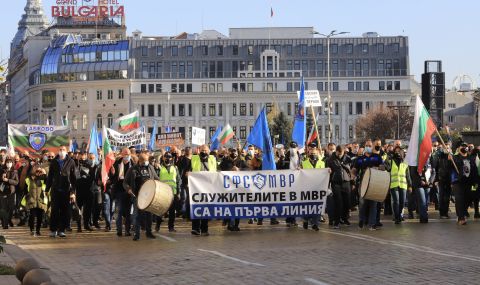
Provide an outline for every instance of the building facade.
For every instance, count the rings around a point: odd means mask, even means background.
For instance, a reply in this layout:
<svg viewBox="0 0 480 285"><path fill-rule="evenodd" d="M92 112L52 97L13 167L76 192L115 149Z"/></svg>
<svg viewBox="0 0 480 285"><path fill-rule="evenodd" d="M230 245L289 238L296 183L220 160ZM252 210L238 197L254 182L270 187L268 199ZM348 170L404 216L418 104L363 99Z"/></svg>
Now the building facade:
<svg viewBox="0 0 480 285"><path fill-rule="evenodd" d="M444 117L444 122L453 130L461 131L468 130L478 130L478 122L477 124L478 116L478 106L476 106L474 99L474 92L457 92L456 90L446 91Z"/></svg>
<svg viewBox="0 0 480 285"><path fill-rule="evenodd" d="M142 37L137 33L131 41L131 111L139 110L143 120L151 128L156 120L158 126L167 126L185 133L188 140L192 126L203 127L211 137L218 125L231 124L238 138L245 141L263 105L270 111L274 103L278 109L292 119L297 109L298 100L297 93L300 89L301 76L305 78L306 89L319 89L322 99L327 97L327 39L313 37L314 29L306 28L246 29L231 29L229 37L211 31L197 35L188 35L181 39ZM413 95L412 79L409 68L408 39L402 36L394 37L368 37L332 38L330 45L330 59L332 106L332 140L338 144L355 140L355 123L358 118L373 108L397 104L409 104ZM326 141L328 131L327 116L322 108L318 108L322 142ZM269 33L276 36L269 40ZM159 132L165 131L160 127Z"/></svg>

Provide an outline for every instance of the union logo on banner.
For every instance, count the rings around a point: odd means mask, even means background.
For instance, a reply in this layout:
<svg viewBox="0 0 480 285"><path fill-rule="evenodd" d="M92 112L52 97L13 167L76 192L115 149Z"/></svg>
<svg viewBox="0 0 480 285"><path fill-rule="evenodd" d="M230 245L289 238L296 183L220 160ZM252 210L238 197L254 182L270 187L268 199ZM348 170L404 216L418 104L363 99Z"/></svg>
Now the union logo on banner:
<svg viewBox="0 0 480 285"><path fill-rule="evenodd" d="M31 133L29 136L29 142L32 148L36 150L37 151L41 150L44 146L46 144L47 138L46 134L36 132L38 133Z"/></svg>
<svg viewBox="0 0 480 285"><path fill-rule="evenodd" d="M253 181L253 184L260 190L262 190L264 187L266 183L266 175L263 175L259 173L260 174L257 174L252 177Z"/></svg>

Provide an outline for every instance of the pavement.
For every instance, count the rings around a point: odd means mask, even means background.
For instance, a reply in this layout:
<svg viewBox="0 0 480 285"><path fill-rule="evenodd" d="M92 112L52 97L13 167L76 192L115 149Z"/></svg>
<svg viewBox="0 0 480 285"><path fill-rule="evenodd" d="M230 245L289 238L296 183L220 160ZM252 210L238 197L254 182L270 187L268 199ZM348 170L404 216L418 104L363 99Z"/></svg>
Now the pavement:
<svg viewBox="0 0 480 285"><path fill-rule="evenodd" d="M177 221L177 233L168 233L165 227L161 229L155 240L147 240L143 234L140 241L135 242L129 237L117 237L114 232L71 233L65 239L49 238L46 228L42 237L33 237L25 227L15 227L3 233L16 247L6 249L14 260L30 255L51 271L52 280L60 284L261 284L414 284L480 284L480 221L470 220L467 226L457 226L455 220L438 220L433 213L429 224L421 224L416 220L408 221L401 225L394 225L390 217L383 218L384 228L377 231L360 230L354 225L336 230L329 228L327 224L322 224L319 232L297 228L287 228L284 223L272 227L265 220L263 226L247 225L246 221L241 221L241 232L229 232L217 221L211 222L210 237L191 237L189 223Z"/></svg>

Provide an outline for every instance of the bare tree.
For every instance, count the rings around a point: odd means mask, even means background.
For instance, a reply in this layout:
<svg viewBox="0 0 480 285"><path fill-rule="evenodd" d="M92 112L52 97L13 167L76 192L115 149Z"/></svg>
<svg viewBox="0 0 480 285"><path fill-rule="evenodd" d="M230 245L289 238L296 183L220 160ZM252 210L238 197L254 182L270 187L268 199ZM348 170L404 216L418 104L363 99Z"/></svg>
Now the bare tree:
<svg viewBox="0 0 480 285"><path fill-rule="evenodd" d="M410 137L413 123L413 116L408 109L393 110L386 108L377 108L368 112L357 120L356 125L356 133L357 139L362 140L379 138L383 140L388 139L395 139L397 136L397 129L399 123L400 135L400 139L406 139Z"/></svg>

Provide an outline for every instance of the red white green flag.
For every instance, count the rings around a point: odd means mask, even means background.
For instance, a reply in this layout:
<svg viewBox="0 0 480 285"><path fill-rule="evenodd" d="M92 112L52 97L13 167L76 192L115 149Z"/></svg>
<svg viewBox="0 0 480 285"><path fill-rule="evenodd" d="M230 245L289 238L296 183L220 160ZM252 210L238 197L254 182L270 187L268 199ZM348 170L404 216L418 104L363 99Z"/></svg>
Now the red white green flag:
<svg viewBox="0 0 480 285"><path fill-rule="evenodd" d="M104 186L104 191L106 191L106 184L108 180L108 176L109 172L115 161L115 156L112 148L109 141L107 131L105 126L103 126L103 133L102 137L103 141L103 154L102 167L101 172L102 182Z"/></svg>
<svg viewBox="0 0 480 285"><path fill-rule="evenodd" d="M307 145L311 145L310 144L317 141L318 134L317 129L315 125L312 125L311 131L307 140Z"/></svg>
<svg viewBox="0 0 480 285"><path fill-rule="evenodd" d="M136 129L138 129L140 126L139 112L137 111L119 118L115 121L117 122L119 131L130 131Z"/></svg>
<svg viewBox="0 0 480 285"><path fill-rule="evenodd" d="M435 123L433 121L419 96L417 96L416 101L416 105L415 114L411 137L408 149L407 157L408 165L411 166L417 166L418 173L421 173L431 154L432 148L432 135L436 129Z"/></svg>
<svg viewBox="0 0 480 285"><path fill-rule="evenodd" d="M224 145L225 144L229 142L235 135L232 128L228 123L223 129L219 136L219 139L220 143Z"/></svg>

